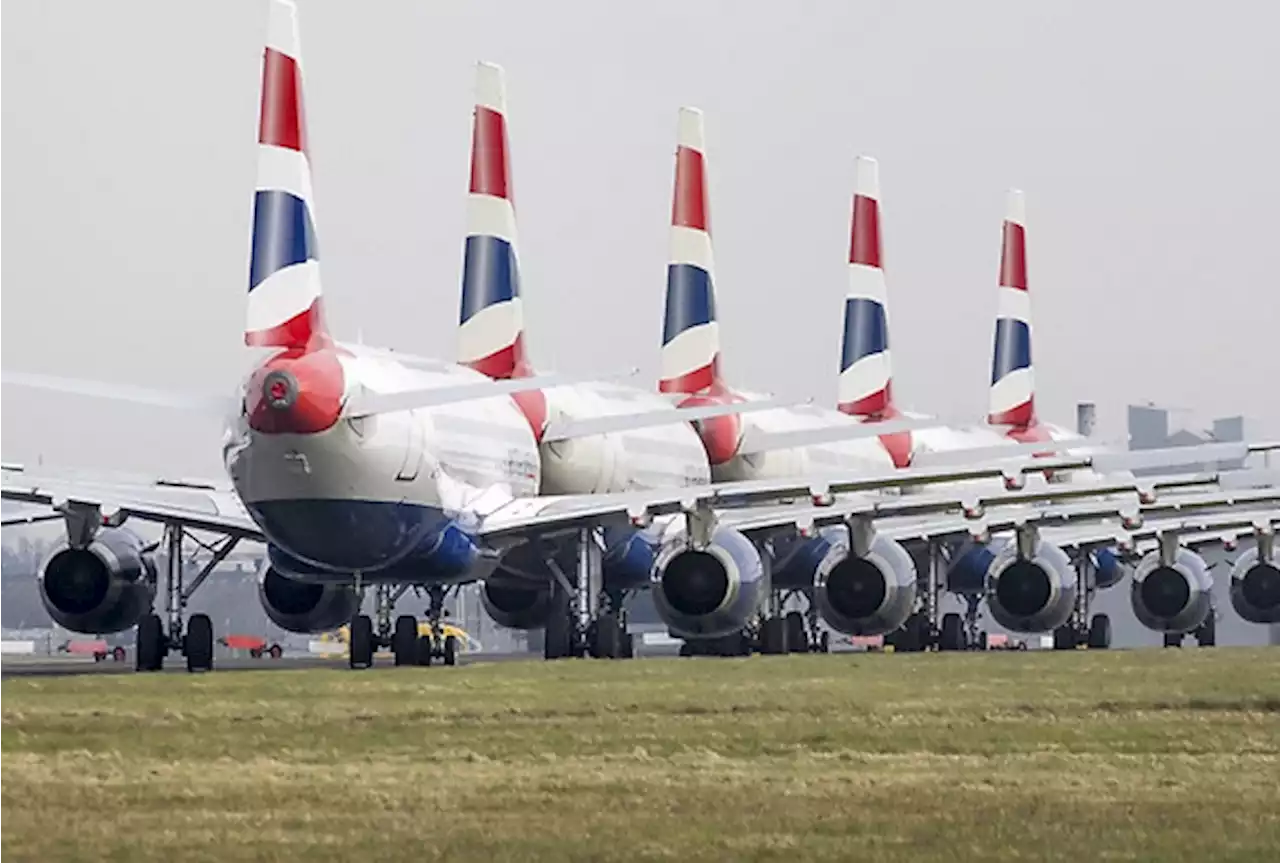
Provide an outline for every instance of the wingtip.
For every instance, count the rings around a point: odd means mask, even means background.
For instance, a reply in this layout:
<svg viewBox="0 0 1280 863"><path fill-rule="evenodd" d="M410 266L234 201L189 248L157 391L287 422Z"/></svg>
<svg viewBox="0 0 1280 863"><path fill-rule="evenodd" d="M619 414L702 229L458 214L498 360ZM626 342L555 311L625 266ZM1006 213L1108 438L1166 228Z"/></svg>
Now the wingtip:
<svg viewBox="0 0 1280 863"><path fill-rule="evenodd" d="M506 108L505 91L505 74L504 69L501 65L488 61L478 61L476 67L476 104L499 113L505 113Z"/></svg>

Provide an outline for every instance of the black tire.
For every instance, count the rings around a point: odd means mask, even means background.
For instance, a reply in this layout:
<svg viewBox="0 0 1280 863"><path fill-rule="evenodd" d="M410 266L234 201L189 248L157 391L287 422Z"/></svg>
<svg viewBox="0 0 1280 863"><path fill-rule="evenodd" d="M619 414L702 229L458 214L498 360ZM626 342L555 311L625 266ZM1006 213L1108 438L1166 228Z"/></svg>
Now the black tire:
<svg viewBox="0 0 1280 863"><path fill-rule="evenodd" d="M434 656L434 641L430 635L422 635L417 639L416 646L416 656L417 664L424 667L429 667L432 663Z"/></svg>
<svg viewBox="0 0 1280 863"><path fill-rule="evenodd" d="M354 617L351 622L350 629L349 656L349 666L353 669L372 668L374 659L373 626L371 618L367 615L360 614Z"/></svg>
<svg viewBox="0 0 1280 863"><path fill-rule="evenodd" d="M545 630L544 651L544 658L548 660L567 658L574 654L574 626L569 594L560 586L559 582L553 581L551 588L551 597L550 612Z"/></svg>
<svg viewBox="0 0 1280 863"><path fill-rule="evenodd" d="M458 638L454 635L447 635L443 641L443 664L450 667L455 666L457 662L458 644Z"/></svg>
<svg viewBox="0 0 1280 863"><path fill-rule="evenodd" d="M983 651L987 651L989 648L989 634L985 631L981 631L979 634L977 649Z"/></svg>
<svg viewBox="0 0 1280 863"><path fill-rule="evenodd" d="M396 618L392 639L392 649L395 667L417 665L418 653L418 621L413 615L402 615Z"/></svg>
<svg viewBox="0 0 1280 863"><path fill-rule="evenodd" d="M1104 613L1094 614L1091 620L1087 641L1087 646L1091 649L1109 649L1112 638L1111 622L1108 615Z"/></svg>
<svg viewBox="0 0 1280 863"><path fill-rule="evenodd" d="M142 617L137 626L135 648L135 669L140 672L158 671L162 668L164 655L163 630L160 618L154 614L149 614Z"/></svg>
<svg viewBox="0 0 1280 863"><path fill-rule="evenodd" d="M760 634L760 653L766 655L778 655L787 653L787 627L785 618L779 617L767 617L761 625Z"/></svg>
<svg viewBox="0 0 1280 863"><path fill-rule="evenodd" d="M1077 642L1077 633L1068 623L1055 629L1053 633L1053 646L1055 650L1070 650L1075 649Z"/></svg>
<svg viewBox="0 0 1280 863"><path fill-rule="evenodd" d="M679 657L690 657L695 655L694 646L690 641L687 640L682 642L679 651Z"/></svg>
<svg viewBox="0 0 1280 863"><path fill-rule="evenodd" d="M195 614L189 619L184 640L184 651L186 655L187 668L189 672L205 672L213 670L213 653L214 639L211 619L205 614Z"/></svg>
<svg viewBox="0 0 1280 863"><path fill-rule="evenodd" d="M787 613L784 619L787 630L787 639L788 651L792 653L801 653L808 652L810 645L803 615L797 611L792 611Z"/></svg>
<svg viewBox="0 0 1280 863"><path fill-rule="evenodd" d="M939 650L946 651L959 651L964 649L965 642L962 619L958 613L951 612L944 615L942 619L941 630L939 641Z"/></svg>
<svg viewBox="0 0 1280 863"><path fill-rule="evenodd" d="M1199 646L1204 647L1212 647L1216 645L1216 621L1212 609L1205 620L1196 631L1196 636Z"/></svg>
<svg viewBox="0 0 1280 863"><path fill-rule="evenodd" d="M621 625L616 614L609 613L600 615L594 626L593 635L592 653L595 657L608 659L621 658L623 650Z"/></svg>
<svg viewBox="0 0 1280 863"><path fill-rule="evenodd" d="M818 652L825 654L830 653L830 633L825 630L820 633L818 641Z"/></svg>
<svg viewBox="0 0 1280 863"><path fill-rule="evenodd" d="M1163 646L1166 648L1181 648L1184 635L1181 633L1165 633L1163 639Z"/></svg>

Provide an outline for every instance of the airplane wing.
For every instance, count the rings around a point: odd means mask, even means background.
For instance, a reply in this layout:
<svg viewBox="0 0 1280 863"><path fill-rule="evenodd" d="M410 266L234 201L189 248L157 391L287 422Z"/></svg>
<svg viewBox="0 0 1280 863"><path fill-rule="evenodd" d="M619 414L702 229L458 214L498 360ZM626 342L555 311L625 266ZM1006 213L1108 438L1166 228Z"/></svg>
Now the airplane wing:
<svg viewBox="0 0 1280 863"><path fill-rule="evenodd" d="M735 415L779 407L794 406L794 402L778 399L762 399L762 400L681 408L677 407L633 413L608 415L575 420L557 421L550 423L542 438L542 442L553 442L597 435L612 432L702 420L722 416Z"/></svg>

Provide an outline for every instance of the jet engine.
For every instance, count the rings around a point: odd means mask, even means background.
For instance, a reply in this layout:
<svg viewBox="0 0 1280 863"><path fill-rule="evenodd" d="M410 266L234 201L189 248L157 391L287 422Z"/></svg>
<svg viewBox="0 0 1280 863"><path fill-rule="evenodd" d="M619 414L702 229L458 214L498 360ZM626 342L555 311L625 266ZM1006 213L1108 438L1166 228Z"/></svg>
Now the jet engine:
<svg viewBox="0 0 1280 863"><path fill-rule="evenodd" d="M1252 623L1267 624L1280 622L1280 562L1275 555L1273 546L1267 548L1265 555L1261 546L1269 537L1260 540L1260 546L1248 550L1238 558L1231 571L1231 600L1234 608L1241 618Z"/></svg>
<svg viewBox="0 0 1280 863"><path fill-rule="evenodd" d="M266 563L261 571L258 588L260 602L269 619L285 630L296 633L316 633L335 629L351 621L360 606L359 596L352 585L303 581L284 575L271 565Z"/></svg>
<svg viewBox="0 0 1280 863"><path fill-rule="evenodd" d="M108 634L127 630L151 610L154 599L157 569L154 558L137 535L125 528L105 528L98 531L86 548L74 548L64 539L58 543L39 568L38 581L41 598L51 618L60 626L79 633Z"/></svg>
<svg viewBox="0 0 1280 863"><path fill-rule="evenodd" d="M527 630L544 628L550 616L552 594L549 585L510 579L490 579L485 582L481 591L482 604L489 615L499 626Z"/></svg>
<svg viewBox="0 0 1280 863"><path fill-rule="evenodd" d="M858 541L866 546L860 555L854 552L848 529L844 527L829 527L821 530L817 537L797 540L781 547L783 558L774 562L773 584L813 590L816 606L823 619L833 629L845 635L884 635L899 629L914 609L917 590L917 569L909 553L897 541L869 532Z"/></svg>
<svg viewBox="0 0 1280 863"><path fill-rule="evenodd" d="M704 547L696 547L686 533L678 535L664 542L654 563L651 579L655 608L674 635L689 638L716 638L740 631L759 611L768 592L768 582L764 563L758 550L744 535L734 529L718 528Z"/></svg>
<svg viewBox="0 0 1280 863"><path fill-rule="evenodd" d="M1074 608L1077 596L1077 576L1068 556L1062 549L1035 536L1032 530L1004 544L995 552L986 573L986 596L989 610L996 621L1010 631L1024 633L1041 633L1053 630L1067 622Z"/></svg>
<svg viewBox="0 0 1280 863"><path fill-rule="evenodd" d="M1131 604L1136 616L1142 624L1153 630L1168 633L1185 633L1196 629L1209 615L1211 608L1210 594L1212 582L1207 565L1200 555L1184 547L1172 546L1148 553L1139 563L1134 573L1131 591Z"/></svg>

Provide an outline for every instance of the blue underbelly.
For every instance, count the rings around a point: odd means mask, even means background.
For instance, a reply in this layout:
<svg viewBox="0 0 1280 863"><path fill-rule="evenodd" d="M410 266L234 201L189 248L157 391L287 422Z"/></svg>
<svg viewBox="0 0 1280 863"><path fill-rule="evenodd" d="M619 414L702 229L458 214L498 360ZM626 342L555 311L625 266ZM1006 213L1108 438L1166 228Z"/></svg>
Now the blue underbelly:
<svg viewBox="0 0 1280 863"><path fill-rule="evenodd" d="M422 582L457 579L473 565L476 555L475 543L439 508L399 502L308 499L264 501L247 504L251 514L263 530L269 541L288 557L315 570L339 573L378 573L393 568L423 573L410 580Z"/></svg>

